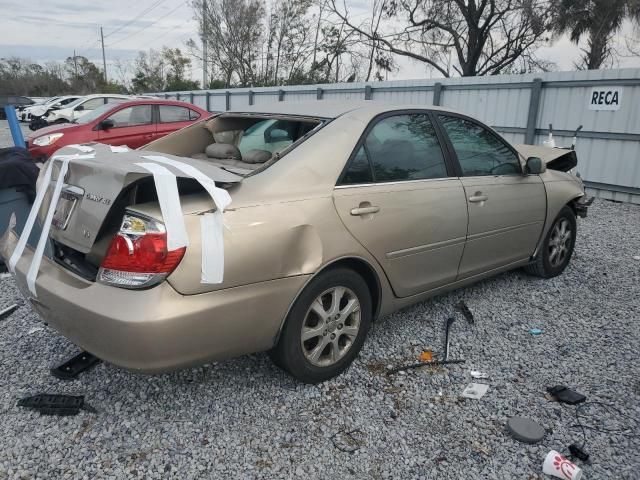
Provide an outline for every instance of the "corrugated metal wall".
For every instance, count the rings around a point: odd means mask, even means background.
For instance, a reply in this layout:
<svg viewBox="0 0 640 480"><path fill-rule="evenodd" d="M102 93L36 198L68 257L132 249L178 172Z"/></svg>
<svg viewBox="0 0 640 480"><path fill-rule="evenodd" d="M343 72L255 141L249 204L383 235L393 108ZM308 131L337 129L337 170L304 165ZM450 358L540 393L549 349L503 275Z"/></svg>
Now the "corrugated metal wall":
<svg viewBox="0 0 640 480"><path fill-rule="evenodd" d="M579 160L579 170L591 194L604 198L640 204L640 69L607 70L442 79L290 86L162 93L156 95L192 102L211 111L239 110L250 105L265 105L276 102L371 100L408 104L415 106L438 105L463 112L479 119L492 126L511 142L541 144L547 135L549 123L553 124L557 146L570 145L573 132L579 125L584 125L576 146ZM592 87L614 86L623 88L621 105L618 111L595 111L588 108Z"/></svg>

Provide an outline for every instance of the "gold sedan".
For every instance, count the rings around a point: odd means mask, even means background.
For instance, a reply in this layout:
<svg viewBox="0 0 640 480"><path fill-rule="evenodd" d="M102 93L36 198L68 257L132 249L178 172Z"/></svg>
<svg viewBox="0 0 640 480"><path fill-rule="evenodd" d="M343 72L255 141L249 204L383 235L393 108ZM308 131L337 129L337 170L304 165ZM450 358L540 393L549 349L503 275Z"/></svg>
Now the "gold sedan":
<svg viewBox="0 0 640 480"><path fill-rule="evenodd" d="M575 151L511 145L490 128L468 116L442 109L377 103L335 104L320 101L311 103L281 103L213 116L134 151L90 144L92 153L70 162L51 221L49 246L30 288L26 276L34 261L34 248L28 246L16 258L16 282L43 319L76 344L109 362L137 372L160 372L259 351L268 351L276 363L302 382L319 382L339 374L356 358L373 320L428 297L519 267L546 278L561 274L570 260L576 238L576 215L586 214L582 182L569 171L576 165ZM179 218L171 220L162 187L173 178L179 194ZM18 235L12 231L3 238L1 255L9 260L18 244ZM44 224L59 167L54 164L50 191L45 195L39 216ZM184 227L184 242L173 242L166 232L175 232L175 225ZM211 194L213 188L231 203L223 210ZM218 213L219 230L204 220ZM212 257L218 258L211 281ZM79 153L66 148L57 154Z"/></svg>

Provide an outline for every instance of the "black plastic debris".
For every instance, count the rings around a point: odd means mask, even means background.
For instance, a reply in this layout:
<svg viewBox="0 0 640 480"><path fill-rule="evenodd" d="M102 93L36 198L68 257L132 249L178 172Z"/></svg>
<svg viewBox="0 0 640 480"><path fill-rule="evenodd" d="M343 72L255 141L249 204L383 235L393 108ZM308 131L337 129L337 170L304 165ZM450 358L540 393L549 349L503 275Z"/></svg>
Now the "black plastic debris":
<svg viewBox="0 0 640 480"><path fill-rule="evenodd" d="M15 304L12 305L0 311L0 321L3 320L11 315L14 311L18 309L19 305Z"/></svg>
<svg viewBox="0 0 640 480"><path fill-rule="evenodd" d="M83 410L95 413L95 409L85 403L83 395L77 396L61 394L37 394L37 395L26 397L19 400L17 404L18 406L31 409L38 411L43 415L72 416L78 414L80 410Z"/></svg>
<svg viewBox="0 0 640 480"><path fill-rule="evenodd" d="M561 385L556 386L547 388L547 390L558 402L567 404L574 405L584 402L586 400L586 396L579 393L565 386Z"/></svg>
<svg viewBox="0 0 640 480"><path fill-rule="evenodd" d="M474 324L474 317L471 311L467 305L464 301L465 300L461 300L458 304L455 305L455 309L462 313L463 317L464 316L468 323L473 324Z"/></svg>
<svg viewBox="0 0 640 480"><path fill-rule="evenodd" d="M90 369L99 363L100 363L100 359L88 352L84 351L57 367L51 369L50 371L53 376L63 380L73 380L77 378L79 374Z"/></svg>

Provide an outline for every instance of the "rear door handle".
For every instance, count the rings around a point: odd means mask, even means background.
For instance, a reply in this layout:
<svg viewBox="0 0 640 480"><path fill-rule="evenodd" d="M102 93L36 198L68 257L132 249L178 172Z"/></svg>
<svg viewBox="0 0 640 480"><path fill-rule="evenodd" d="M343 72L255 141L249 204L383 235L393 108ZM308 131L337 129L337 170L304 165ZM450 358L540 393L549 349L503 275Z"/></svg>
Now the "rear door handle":
<svg viewBox="0 0 640 480"><path fill-rule="evenodd" d="M351 209L350 214L353 216L358 216L376 213L381 209L377 206L369 206L367 207L360 207Z"/></svg>
<svg viewBox="0 0 640 480"><path fill-rule="evenodd" d="M476 194L470 197L469 196L469 201L475 203L483 202L487 200L488 200L488 196L486 195L481 194L480 192L476 192Z"/></svg>

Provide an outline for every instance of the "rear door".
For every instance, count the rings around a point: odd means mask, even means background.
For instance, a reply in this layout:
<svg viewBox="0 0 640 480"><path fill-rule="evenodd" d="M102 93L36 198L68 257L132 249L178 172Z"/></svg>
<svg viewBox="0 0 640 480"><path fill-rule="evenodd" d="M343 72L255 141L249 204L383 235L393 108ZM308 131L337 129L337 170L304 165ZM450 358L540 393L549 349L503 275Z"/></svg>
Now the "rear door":
<svg viewBox="0 0 640 480"><path fill-rule="evenodd" d="M447 137L448 147L456 158L467 201L469 216L468 236L460 266L459 280L525 259L532 255L541 233L546 214L546 192L542 181L538 175L524 175L517 152L499 136L483 125L467 117L450 114L439 114L438 119Z"/></svg>
<svg viewBox="0 0 640 480"><path fill-rule="evenodd" d="M158 105L158 121L155 139L160 138L168 134L192 124L196 119L200 118L200 114L196 111L185 106L163 105Z"/></svg>
<svg viewBox="0 0 640 480"><path fill-rule="evenodd" d="M435 120L428 112L412 110L405 113L386 114L373 120L353 154L334 192L334 202L341 219L352 234L382 265L397 296L407 297L454 281L463 251L467 226L467 207L462 183L454 174L452 166L443 149L434 124Z"/></svg>
<svg viewBox="0 0 640 480"><path fill-rule="evenodd" d="M104 130L100 130L98 136L100 142L112 145L125 145L131 148L137 148L147 144L154 138L155 130L156 126L153 122L152 107L154 106L150 105L136 105L123 108L113 113L104 120L111 119L114 123L114 127Z"/></svg>

